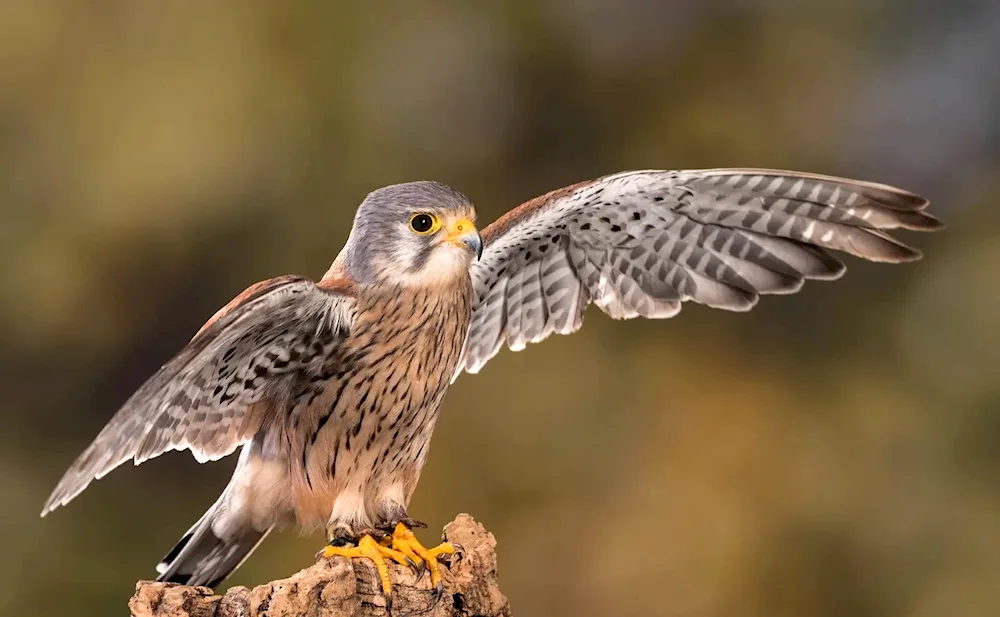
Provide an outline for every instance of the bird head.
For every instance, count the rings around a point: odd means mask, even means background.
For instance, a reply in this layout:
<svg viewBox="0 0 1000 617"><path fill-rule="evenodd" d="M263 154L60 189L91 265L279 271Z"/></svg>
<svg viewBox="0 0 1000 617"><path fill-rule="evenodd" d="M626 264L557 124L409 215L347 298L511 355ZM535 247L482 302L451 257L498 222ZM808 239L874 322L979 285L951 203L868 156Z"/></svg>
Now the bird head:
<svg viewBox="0 0 1000 617"><path fill-rule="evenodd" d="M452 283L468 275L471 263L482 255L482 240L475 224L476 214L472 201L456 190L438 182L422 181L384 187L371 192L358 209L351 234L335 265L343 268L352 279L361 282L380 282L411 286L425 286Z"/></svg>

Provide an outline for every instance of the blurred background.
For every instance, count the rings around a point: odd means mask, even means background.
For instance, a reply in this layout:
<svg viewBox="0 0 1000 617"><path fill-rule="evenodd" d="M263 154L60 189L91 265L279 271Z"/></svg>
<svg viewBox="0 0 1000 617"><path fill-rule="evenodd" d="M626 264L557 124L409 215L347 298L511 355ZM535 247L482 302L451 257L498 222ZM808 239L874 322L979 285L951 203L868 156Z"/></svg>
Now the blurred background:
<svg viewBox="0 0 1000 617"><path fill-rule="evenodd" d="M447 400L411 514L432 524L427 542L459 512L470 512L499 538L500 580L516 615L759 617L1000 615L1000 84L1000 3L990 0L707 1L579 0L390 3L200 1L71 3L54 0L6 0L0 4L0 355L3 425L0 435L0 615L105 615L121 613L135 585L212 502L236 461L198 467L187 453L171 453L136 470L127 464L42 521L37 512L62 473L132 391L186 342L213 312L252 282L290 272L319 278L343 244L357 203L379 185L430 177L454 185L476 200L484 223L531 196L583 179L627 169L743 166L790 168L887 182L927 195L949 228L935 236L902 235L925 250L925 261L896 267L848 261L849 275L835 283L811 283L796 297L766 297L750 315L717 312L689 304L673 321L616 323L593 309L580 333L496 357L480 375L460 378ZM257 585L307 566L324 539L288 531L271 537L228 583Z"/></svg>

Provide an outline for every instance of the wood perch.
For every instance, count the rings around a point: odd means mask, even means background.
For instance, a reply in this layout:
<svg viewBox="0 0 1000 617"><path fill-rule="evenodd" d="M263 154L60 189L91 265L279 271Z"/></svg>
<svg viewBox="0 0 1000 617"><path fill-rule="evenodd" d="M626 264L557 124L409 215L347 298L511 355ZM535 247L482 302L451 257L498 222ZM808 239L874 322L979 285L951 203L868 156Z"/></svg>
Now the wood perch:
<svg viewBox="0 0 1000 617"><path fill-rule="evenodd" d="M133 617L360 617L392 615L396 617L415 615L430 617L510 617L508 601L498 588L495 537L467 514L462 514L444 528L444 539L463 545L466 554L442 569L444 590L439 599L433 592L428 575L418 579L413 571L390 562L390 572L394 584L391 611L387 610L375 568L368 560L324 559L286 579L278 580L250 589L240 586L231 588L221 597L207 588L140 580L129 603Z"/></svg>

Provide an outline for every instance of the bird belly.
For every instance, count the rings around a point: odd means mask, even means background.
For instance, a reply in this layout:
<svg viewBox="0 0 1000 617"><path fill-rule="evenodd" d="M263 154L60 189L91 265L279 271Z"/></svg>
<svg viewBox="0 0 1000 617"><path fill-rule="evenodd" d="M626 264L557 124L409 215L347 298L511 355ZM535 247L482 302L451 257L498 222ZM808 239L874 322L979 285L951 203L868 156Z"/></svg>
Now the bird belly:
<svg viewBox="0 0 1000 617"><path fill-rule="evenodd" d="M414 415L414 420L391 430L385 416L360 419L349 414L345 418L356 422L331 421L306 451L304 471L295 483L295 511L300 526L307 529L344 524L353 529L371 528L404 516L425 459L438 405Z"/></svg>

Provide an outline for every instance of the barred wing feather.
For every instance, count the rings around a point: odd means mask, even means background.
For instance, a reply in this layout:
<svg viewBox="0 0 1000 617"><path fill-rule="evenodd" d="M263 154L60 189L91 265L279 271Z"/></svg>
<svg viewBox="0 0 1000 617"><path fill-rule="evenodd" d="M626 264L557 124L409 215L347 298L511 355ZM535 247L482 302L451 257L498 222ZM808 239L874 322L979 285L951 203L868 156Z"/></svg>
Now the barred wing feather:
<svg viewBox="0 0 1000 617"><path fill-rule="evenodd" d="M830 251L839 251L871 261L897 263L919 259L919 251L895 239L887 231L899 229L931 231L941 227L939 220L924 211L929 202L917 195L887 185L807 173L752 169L711 169L707 170L625 172L556 190L517 207L483 230L484 254L471 270L477 300L458 372L477 372L505 344L515 351L555 333L566 334L579 329L586 306L592 302L614 319L672 317L687 300L726 310L745 311L753 307L761 294L794 294L807 279L836 279L846 268Z"/></svg>

